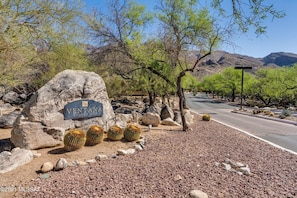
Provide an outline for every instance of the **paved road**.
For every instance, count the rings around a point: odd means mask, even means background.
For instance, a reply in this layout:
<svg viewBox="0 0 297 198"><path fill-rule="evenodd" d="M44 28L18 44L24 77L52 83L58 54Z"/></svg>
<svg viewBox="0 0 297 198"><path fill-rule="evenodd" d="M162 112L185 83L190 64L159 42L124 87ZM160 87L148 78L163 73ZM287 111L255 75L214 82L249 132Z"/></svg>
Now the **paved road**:
<svg viewBox="0 0 297 198"><path fill-rule="evenodd" d="M297 125L268 120L254 117L254 116L243 115L236 113L231 113L231 110L235 108L235 107L208 99L205 94L199 94L198 96L194 96L190 94L186 94L186 101L187 105L191 110L200 114L209 113L214 120L221 122L230 126L247 132L251 134L278 145L282 147L297 153Z"/></svg>

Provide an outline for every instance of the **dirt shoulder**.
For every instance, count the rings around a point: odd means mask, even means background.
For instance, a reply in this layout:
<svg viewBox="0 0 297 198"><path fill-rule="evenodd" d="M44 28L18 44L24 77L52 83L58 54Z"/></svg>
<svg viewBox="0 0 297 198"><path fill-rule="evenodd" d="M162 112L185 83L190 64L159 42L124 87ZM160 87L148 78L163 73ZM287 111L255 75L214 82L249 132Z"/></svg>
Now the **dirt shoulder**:
<svg viewBox="0 0 297 198"><path fill-rule="evenodd" d="M33 159L30 163L26 164L15 169L11 171L0 175L1 176L0 185L0 197L8 197L12 196L15 192L3 192L6 191L18 191L23 188L24 184L39 178L40 174L37 173L43 163L47 162L51 162L54 164L61 158L65 158L69 164L70 163L76 161L84 161L94 159L95 156L100 154L108 156L108 157L116 153L118 149L127 149L132 148L136 144L135 142L115 141L110 141L106 138L106 134L103 142L94 146L86 146L81 149L74 151L70 152L66 152L63 150L63 146L60 146L51 148L47 148L36 150L41 156ZM149 131L148 131L147 127L139 125L142 128L143 136L149 136L152 138L169 130L179 130L180 127L173 127L163 126L155 127ZM11 129L0 129L0 142L9 141Z"/></svg>

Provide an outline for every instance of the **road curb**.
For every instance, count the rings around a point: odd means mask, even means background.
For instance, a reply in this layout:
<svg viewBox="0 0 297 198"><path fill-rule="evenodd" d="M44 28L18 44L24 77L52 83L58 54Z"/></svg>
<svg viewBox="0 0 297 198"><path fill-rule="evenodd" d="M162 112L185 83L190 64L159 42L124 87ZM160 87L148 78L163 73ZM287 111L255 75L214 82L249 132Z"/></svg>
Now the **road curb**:
<svg viewBox="0 0 297 198"><path fill-rule="evenodd" d="M259 137L252 134L248 132L238 128L224 123L214 119L211 119L214 121L221 124L234 129L246 134L254 138L269 144L270 145L271 145L284 151L286 151L292 154L297 155L297 152L291 150L278 145L274 143ZM190 110L191 112L201 116L204 114L200 114L192 110ZM255 116L253 115L248 115L251 116ZM247 115L249 114L244 114ZM237 111L236 113L238 113ZM291 122L290 124L292 124ZM296 126L296 123L295 124Z"/></svg>
<svg viewBox="0 0 297 198"><path fill-rule="evenodd" d="M254 117L260 118L263 119L275 121L284 123L296 125L297 127L297 122L289 120L281 119L271 117L263 116L254 114L244 113L246 112L234 111L230 111L233 113L237 113L243 115Z"/></svg>

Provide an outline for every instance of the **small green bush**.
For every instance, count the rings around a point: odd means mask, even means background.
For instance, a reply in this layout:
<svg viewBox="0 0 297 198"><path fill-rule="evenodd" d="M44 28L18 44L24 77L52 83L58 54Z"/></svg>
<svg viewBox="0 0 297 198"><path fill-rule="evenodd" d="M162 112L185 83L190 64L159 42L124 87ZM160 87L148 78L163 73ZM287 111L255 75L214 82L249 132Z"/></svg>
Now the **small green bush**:
<svg viewBox="0 0 297 198"><path fill-rule="evenodd" d="M291 111L287 109L283 109L282 114L281 112L280 118L283 119L287 117L291 116Z"/></svg>

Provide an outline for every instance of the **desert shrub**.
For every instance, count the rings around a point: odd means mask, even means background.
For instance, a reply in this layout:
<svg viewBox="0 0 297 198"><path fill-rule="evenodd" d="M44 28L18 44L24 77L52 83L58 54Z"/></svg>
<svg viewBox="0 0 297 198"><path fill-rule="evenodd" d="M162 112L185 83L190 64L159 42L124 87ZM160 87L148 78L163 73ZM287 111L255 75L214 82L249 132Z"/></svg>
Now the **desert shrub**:
<svg viewBox="0 0 297 198"><path fill-rule="evenodd" d="M280 118L283 119L287 117L291 116L291 111L287 109L283 109L282 114L281 112Z"/></svg>

